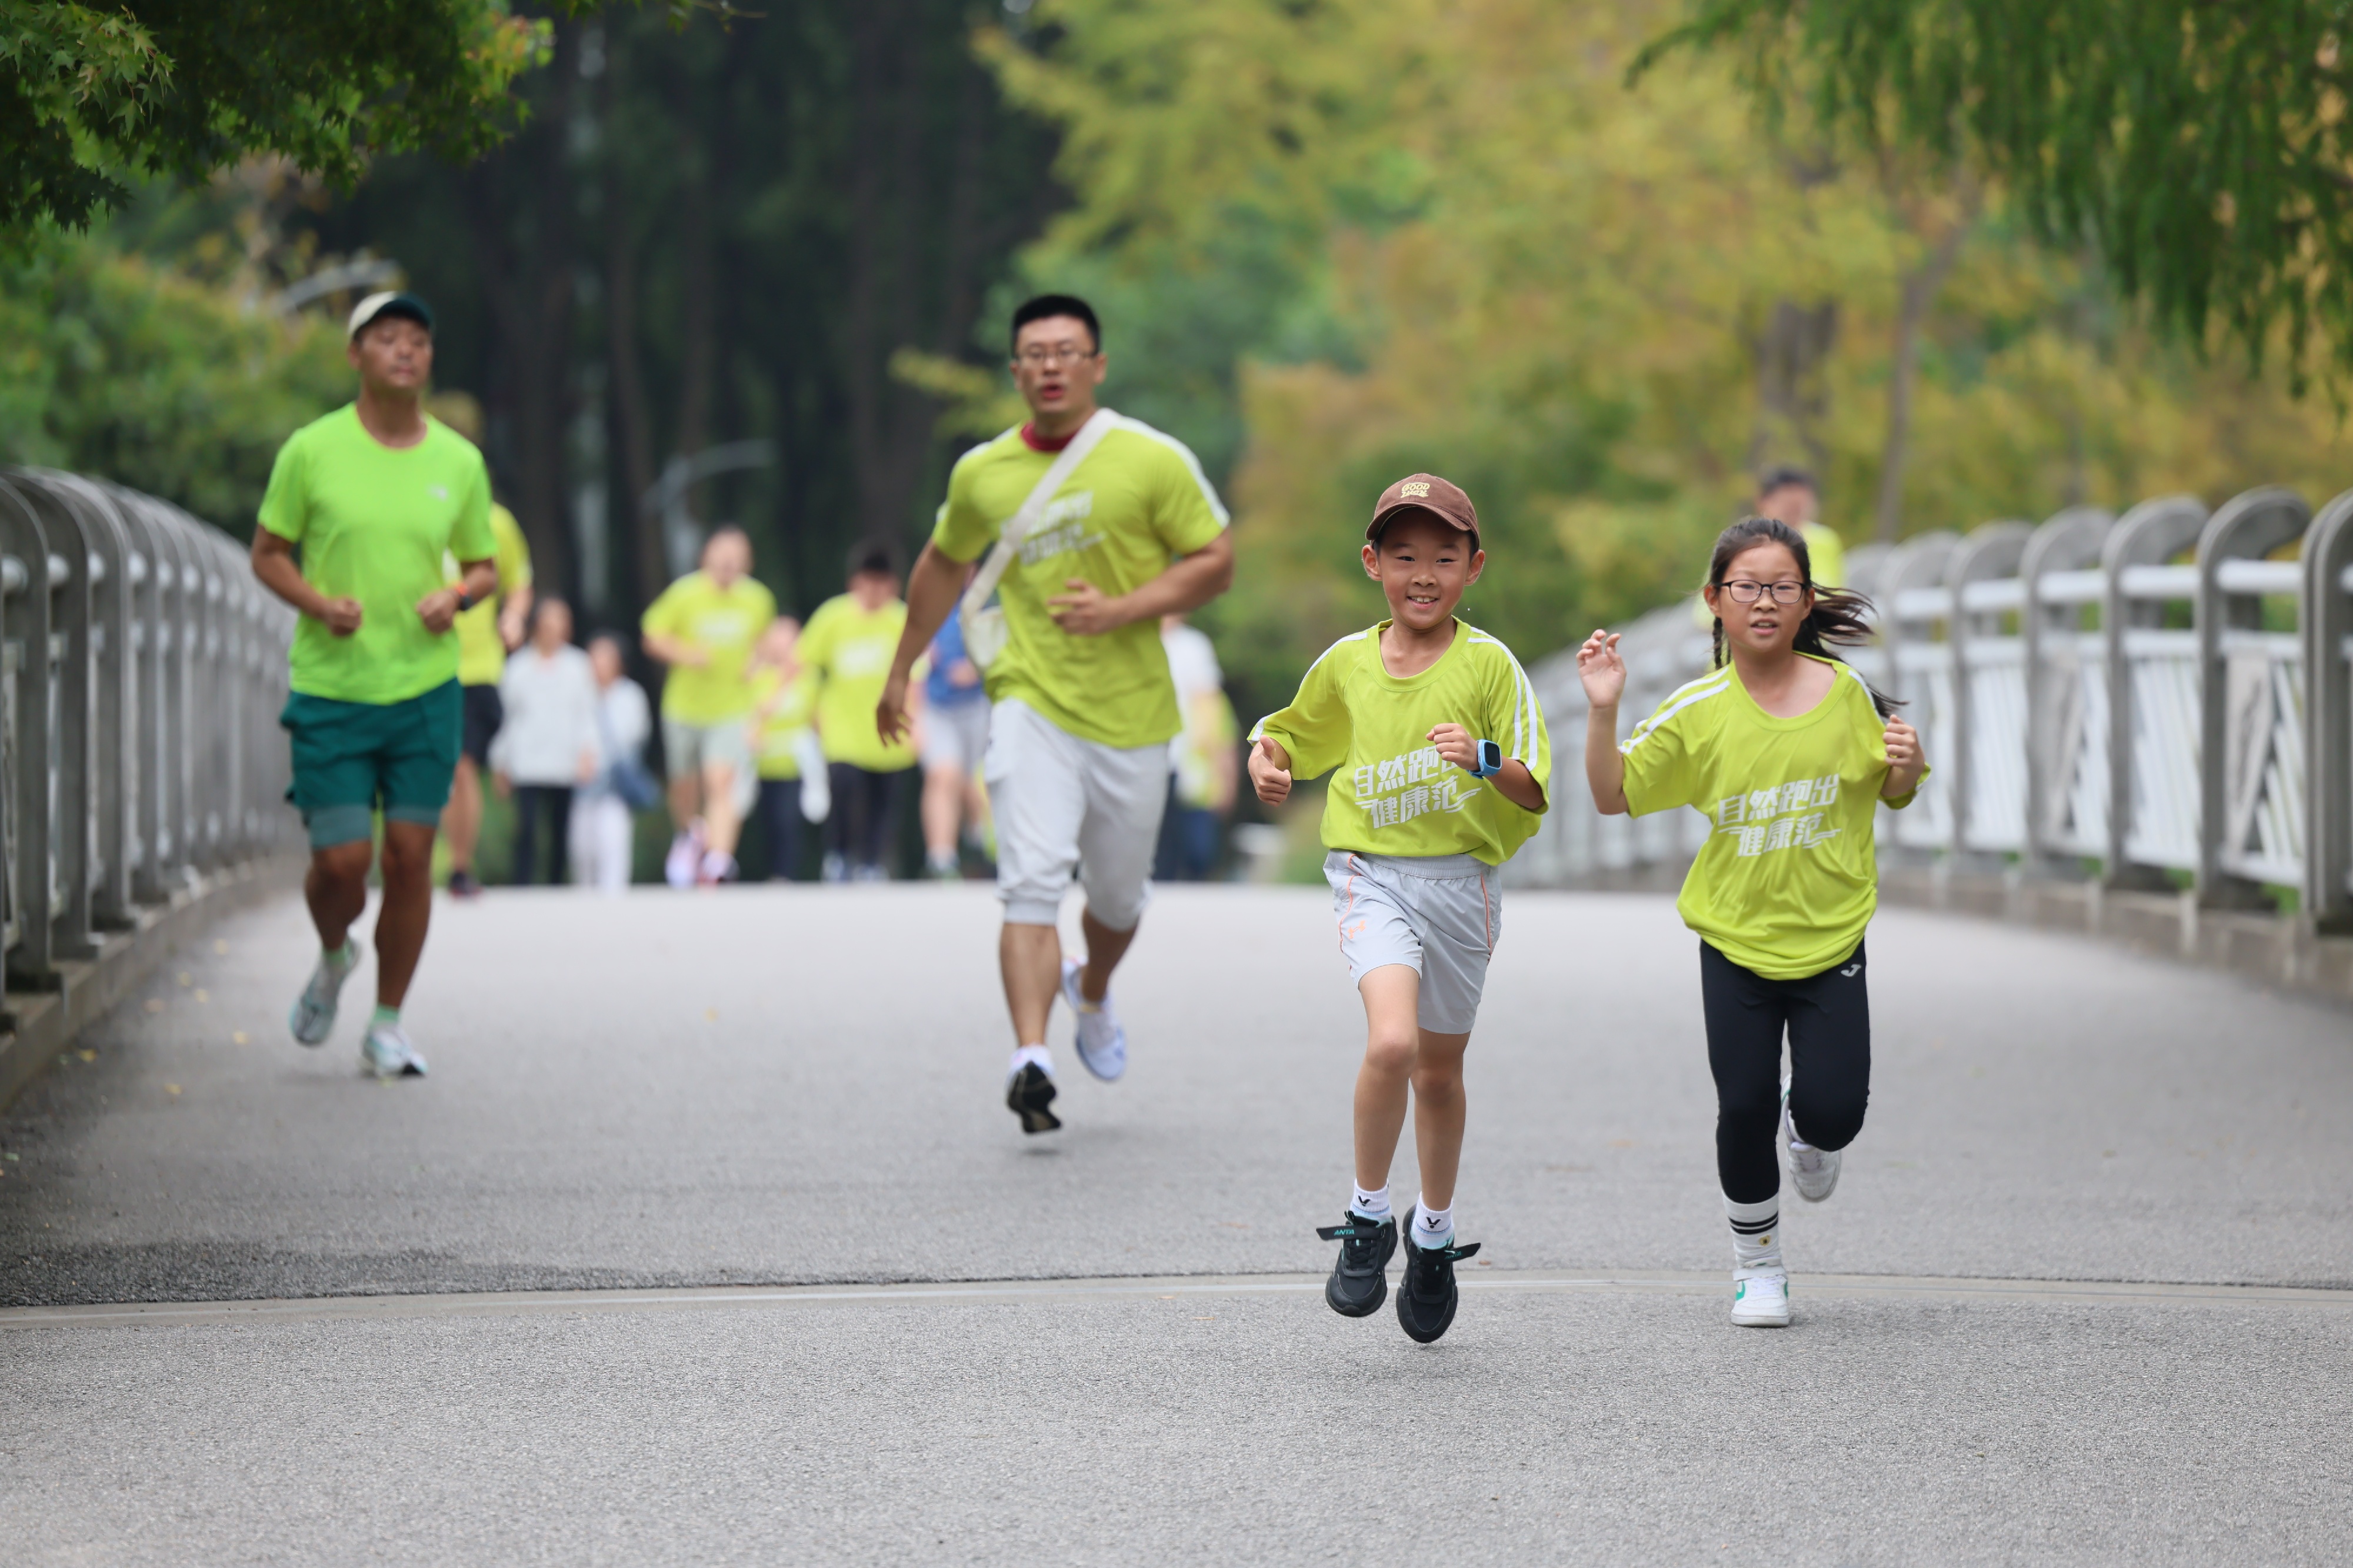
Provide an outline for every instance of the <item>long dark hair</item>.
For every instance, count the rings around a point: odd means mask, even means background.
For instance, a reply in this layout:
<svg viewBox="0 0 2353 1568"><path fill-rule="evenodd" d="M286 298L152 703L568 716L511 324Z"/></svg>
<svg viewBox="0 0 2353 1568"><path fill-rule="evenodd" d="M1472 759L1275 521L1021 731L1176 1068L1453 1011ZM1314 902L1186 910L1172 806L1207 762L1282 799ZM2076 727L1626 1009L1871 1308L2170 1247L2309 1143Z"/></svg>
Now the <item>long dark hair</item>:
<svg viewBox="0 0 2353 1568"><path fill-rule="evenodd" d="M1796 632L1795 650L1843 663L1835 647L1858 646L1871 640L1870 601L1861 594L1819 584L1812 578L1809 548L1800 531L1778 520L1751 515L1725 529L1713 547L1707 585L1722 590L1725 570L1741 552L1766 542L1780 544L1793 555L1801 577L1813 594L1813 608ZM1721 616L1713 618L1711 668L1722 668L1728 660ZM1878 713L1884 719L1901 703L1866 683Z"/></svg>

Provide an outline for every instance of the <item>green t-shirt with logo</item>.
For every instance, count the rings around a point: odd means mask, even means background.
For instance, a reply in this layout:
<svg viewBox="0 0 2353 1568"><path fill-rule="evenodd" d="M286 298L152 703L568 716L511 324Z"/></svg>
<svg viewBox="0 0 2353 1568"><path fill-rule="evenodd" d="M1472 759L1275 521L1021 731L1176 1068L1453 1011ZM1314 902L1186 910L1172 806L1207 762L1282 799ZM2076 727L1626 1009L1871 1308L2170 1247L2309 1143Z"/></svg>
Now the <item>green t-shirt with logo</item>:
<svg viewBox="0 0 2353 1568"><path fill-rule="evenodd" d="M817 697L817 683L806 669L797 669L788 685L777 666L754 665L751 677L755 727L754 740L759 778L797 781L802 774L799 742L810 729Z"/></svg>
<svg viewBox="0 0 2353 1568"><path fill-rule="evenodd" d="M746 671L754 647L776 613L774 596L765 585L746 576L723 588L700 570L673 582L646 610L640 621L644 633L678 639L708 653L708 662L701 666L672 665L666 672L661 700L662 716L681 723L707 727L744 717L754 704Z"/></svg>
<svg viewBox="0 0 2353 1568"><path fill-rule="evenodd" d="M1729 665L1678 689L1622 743L1625 798L1635 816L1688 805L1706 815L1714 828L1688 874L1676 907L1687 925L1733 962L1769 979L1802 979L1845 962L1862 941L1876 903L1875 810L1889 771L1882 721L1862 675L1840 662L1826 660L1837 675L1829 694L1808 713L1782 719L1764 713ZM1908 795L1886 803L1901 808L1915 797Z"/></svg>
<svg viewBox="0 0 2353 1568"><path fill-rule="evenodd" d="M495 546L492 557L498 575L497 594L459 615L454 624L459 641L459 678L465 686L497 685L503 672L507 652L498 625L501 599L533 583L531 561L525 538L513 514L504 506L493 503L489 513ZM458 585L462 574L456 556L445 556L445 573L449 585Z"/></svg>
<svg viewBox="0 0 2353 1568"><path fill-rule="evenodd" d="M444 425L427 417L425 438L409 448L388 448L367 433L350 405L296 430L279 452L258 517L261 528L301 547L301 572L312 587L328 598L357 598L363 608L362 625L351 637L337 637L320 619L300 617L290 658L292 691L332 700L381 705L404 701L458 678L459 651L456 631L429 632L417 612L417 603L446 586L445 557L476 562L494 556L489 477L478 448Z"/></svg>
<svg viewBox="0 0 2353 1568"><path fill-rule="evenodd" d="M884 742L879 734L875 714L907 616L905 602L895 598L871 613L846 594L824 602L808 620L796 647L797 656L818 684L816 717L825 758L872 772L894 772L914 765L915 752L908 742Z"/></svg>
<svg viewBox="0 0 2353 1568"><path fill-rule="evenodd" d="M1492 867L1506 860L1537 830L1538 816L1505 798L1492 783L1442 760L1428 735L1440 723L1457 723L1525 763L1549 800L1551 746L1544 716L1526 675L1504 643L1457 619L1452 643L1430 668L1408 679L1388 674L1378 649L1387 621L1335 642L1310 668L1291 705L1260 721L1250 738L1271 737L1290 753L1294 779L1338 770L1327 792L1321 830L1325 847L1388 856L1433 857L1468 853Z"/></svg>
<svg viewBox="0 0 2353 1568"><path fill-rule="evenodd" d="M1182 443L1138 421L1113 414L1114 426L1065 480L1023 542L998 591L1007 623L1008 645L986 673L991 700L1018 698L1065 732L1120 749L1165 743L1181 729L1173 681L1156 623L1144 620L1091 637L1066 633L1054 624L1045 604L1076 577L1110 596L1125 594L1163 573L1174 558L1203 550L1218 537L1229 519L1192 454ZM944 554L961 563L982 557L1054 461L1054 454L1033 449L1016 428L965 454L955 467L932 540Z"/></svg>

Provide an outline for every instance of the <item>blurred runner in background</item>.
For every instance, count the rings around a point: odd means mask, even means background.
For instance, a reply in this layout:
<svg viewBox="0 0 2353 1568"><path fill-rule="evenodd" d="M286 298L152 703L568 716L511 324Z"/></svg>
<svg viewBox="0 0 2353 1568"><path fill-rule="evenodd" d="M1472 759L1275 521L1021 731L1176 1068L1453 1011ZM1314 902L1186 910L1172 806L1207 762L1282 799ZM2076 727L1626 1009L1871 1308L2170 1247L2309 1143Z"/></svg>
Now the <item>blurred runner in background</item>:
<svg viewBox="0 0 2353 1568"><path fill-rule="evenodd" d="M824 603L811 616L800 640L799 660L817 682L817 723L830 781L831 812L824 875L828 881L886 879L890 843L903 806L905 784L917 755L907 739L883 740L873 720L907 616L893 551L885 543L869 543L852 552L846 592Z"/></svg>
<svg viewBox="0 0 2353 1568"><path fill-rule="evenodd" d="M1224 825L1233 810L1239 775L1238 721L1223 688L1222 674L1210 639L1179 615L1162 616L1161 632L1176 691L1183 731L1170 742L1170 796L1163 820L1154 875L1160 881L1201 881L1211 877L1221 857Z"/></svg>
<svg viewBox="0 0 2353 1568"><path fill-rule="evenodd" d="M767 846L769 880L804 880L803 852L805 838L804 779L825 769L811 722L818 688L797 657L801 623L787 616L773 620L755 648L750 672L754 695L753 743L758 774L757 813Z"/></svg>
<svg viewBox="0 0 2353 1568"><path fill-rule="evenodd" d="M661 703L664 753L676 836L666 861L666 876L671 886L709 885L734 879L742 812L738 790L752 773L747 723L753 702L746 669L753 647L776 613L770 590L749 575L753 565L750 540L739 527L715 530L704 547L701 569L676 581L646 610L641 623L646 651L669 667Z"/></svg>
<svg viewBox="0 0 2353 1568"><path fill-rule="evenodd" d="M988 805L980 777L988 732L988 705L979 669L966 653L960 616L950 615L929 646L930 672L924 683L924 721L920 742L924 776L922 812L926 850L926 876L955 881L962 877L959 838L971 847L976 859L983 859Z"/></svg>
<svg viewBox="0 0 2353 1568"><path fill-rule="evenodd" d="M651 731L650 707L644 689L624 673L623 647L618 638L608 632L592 638L587 655L598 694L597 726L598 772L575 795L571 823L570 852L575 880L607 893L621 893L630 884L634 856L634 811L654 806L660 793L643 760L643 749Z"/></svg>
<svg viewBox="0 0 2353 1568"><path fill-rule="evenodd" d="M1813 580L1828 587L1844 587L1846 574L1842 540L1836 531L1819 521L1820 500L1817 482L1807 469L1785 466L1767 470L1758 480L1752 513L1784 522L1798 531L1807 544Z"/></svg>
<svg viewBox="0 0 2353 1568"><path fill-rule="evenodd" d="M538 602L529 646L506 662L499 693L506 717L490 754L499 794L514 799L516 813L511 880L519 887L532 884L538 863L538 827L543 819L547 829L546 885L560 886L568 881L569 828L575 788L595 782L601 765L598 729L599 689L587 656L572 644L573 619L566 602L550 596Z"/></svg>
<svg viewBox="0 0 2353 1568"><path fill-rule="evenodd" d="M512 512L494 500L491 511L498 595L459 614L456 623L463 706L462 748L439 828L448 850L448 889L452 896L469 899L481 890L473 868L482 815L481 776L503 717L500 685L507 654L522 644L533 601L533 571L527 542ZM479 447L482 438L482 415L478 402L463 393L443 393L428 400L429 413ZM459 585L461 574L455 557L444 554L444 574L450 586Z"/></svg>

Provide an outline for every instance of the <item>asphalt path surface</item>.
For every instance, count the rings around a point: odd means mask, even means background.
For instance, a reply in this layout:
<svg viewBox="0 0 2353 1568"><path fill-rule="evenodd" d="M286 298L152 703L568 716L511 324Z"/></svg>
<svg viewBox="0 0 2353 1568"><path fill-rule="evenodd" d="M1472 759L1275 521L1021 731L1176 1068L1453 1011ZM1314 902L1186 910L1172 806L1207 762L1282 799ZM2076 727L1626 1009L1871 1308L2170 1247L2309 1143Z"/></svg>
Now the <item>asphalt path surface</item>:
<svg viewBox="0 0 2353 1568"><path fill-rule="evenodd" d="M311 945L290 900L227 922L17 1100L0 1133L0 1533L9 1563L1344 1561L1922 1563L2342 1561L2353 1500L2353 1014L2069 937L1894 910L1874 924L1875 1098L1836 1197L1785 1220L1799 1321L1778 1333L1732 1329L1692 940L1663 899L1513 893L1473 1050L1458 1226L1484 1247L1455 1330L1435 1348L1322 1307L1316 1239L1346 1199L1348 1095L1362 1034L1322 897L1309 890L1167 889L1119 984L1134 1065L1118 1086L1086 1079L1056 1018L1066 1131L1024 1140L997 1101L1006 1037L986 890L886 887L590 898L516 892L441 908L407 1018L433 1076L380 1086L356 1071L367 969L332 1044L305 1052L284 1031Z"/></svg>

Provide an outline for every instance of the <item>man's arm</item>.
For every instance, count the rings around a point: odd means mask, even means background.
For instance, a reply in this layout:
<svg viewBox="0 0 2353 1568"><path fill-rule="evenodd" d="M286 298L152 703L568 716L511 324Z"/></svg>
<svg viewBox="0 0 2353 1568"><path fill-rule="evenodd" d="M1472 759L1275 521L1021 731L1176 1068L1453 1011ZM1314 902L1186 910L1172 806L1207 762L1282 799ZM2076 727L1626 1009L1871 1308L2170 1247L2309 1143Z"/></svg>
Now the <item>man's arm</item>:
<svg viewBox="0 0 2353 1568"><path fill-rule="evenodd" d="M306 580L293 558L294 543L261 527L256 527L250 555L255 576L270 591L300 613L324 623L338 637L350 637L362 625L363 612L359 600L347 596L330 599L321 594Z"/></svg>
<svg viewBox="0 0 2353 1568"><path fill-rule="evenodd" d="M1048 613L1064 632L1081 636L1101 635L1134 622L1158 619L1165 615L1189 613L1217 597L1230 587L1235 565L1230 531L1221 531L1200 550L1173 561L1161 574L1126 594L1110 597L1082 578L1066 579L1066 593L1047 599Z"/></svg>
<svg viewBox="0 0 2353 1568"><path fill-rule="evenodd" d="M935 542L926 542L911 573L906 592L908 615L876 712L877 731L883 740L896 742L909 731L907 693L911 672L962 596L968 563L958 563L940 551Z"/></svg>
<svg viewBox="0 0 2353 1568"><path fill-rule="evenodd" d="M415 609L428 631L438 635L448 632L459 607L460 595L476 601L487 599L497 592L497 574L493 558L486 558L460 563L460 583L456 586L438 589L420 599Z"/></svg>

